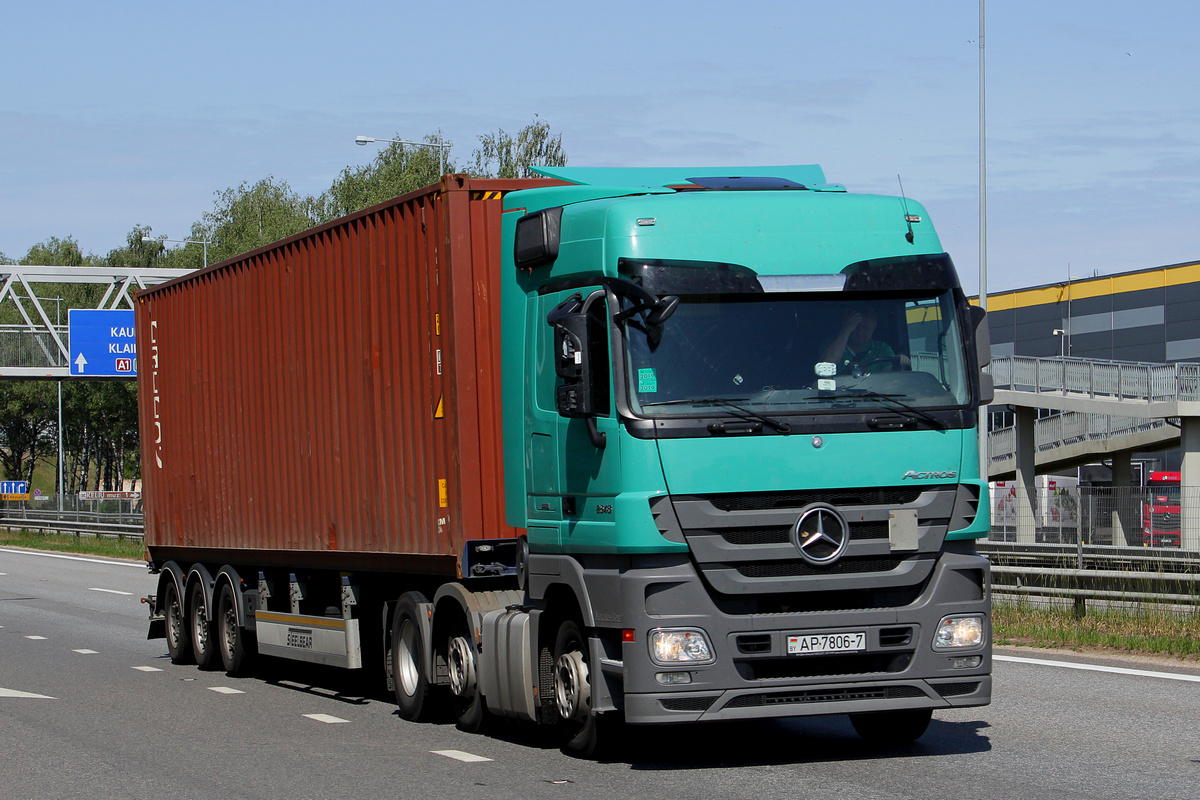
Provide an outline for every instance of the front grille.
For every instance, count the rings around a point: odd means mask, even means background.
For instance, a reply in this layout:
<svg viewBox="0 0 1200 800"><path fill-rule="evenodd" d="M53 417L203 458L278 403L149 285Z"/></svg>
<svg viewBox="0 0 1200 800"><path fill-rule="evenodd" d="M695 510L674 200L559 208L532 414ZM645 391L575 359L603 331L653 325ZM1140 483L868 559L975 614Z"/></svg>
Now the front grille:
<svg viewBox="0 0 1200 800"><path fill-rule="evenodd" d="M785 544L791 541L791 525L765 528L741 528L722 531L721 536L729 544L740 546L767 544ZM858 541L887 539L889 535L887 522L862 522L850 524L850 541Z"/></svg>
<svg viewBox="0 0 1200 800"><path fill-rule="evenodd" d="M772 680L897 673L905 670L911 662L912 652L891 652L845 655L813 656L795 656L784 658L768 658L736 660L735 665L741 677L746 680Z"/></svg>
<svg viewBox="0 0 1200 800"><path fill-rule="evenodd" d="M916 686L897 686L866 689L815 690L743 695L735 698L725 705L726 709L763 707L773 705L836 702L860 700L879 700L921 698L926 697L925 693Z"/></svg>
<svg viewBox="0 0 1200 800"><path fill-rule="evenodd" d="M939 487L879 487L874 488L830 489L790 492L779 492L711 495L704 498L722 511L743 511L788 508L801 508L814 502L822 502L837 506L864 506L868 505L903 506L916 502L922 492Z"/></svg>
<svg viewBox="0 0 1200 800"><path fill-rule="evenodd" d="M717 697L683 697L679 698L668 698L660 700L660 704L665 710L676 711L702 712L707 710L715 701Z"/></svg>
<svg viewBox="0 0 1200 800"><path fill-rule="evenodd" d="M884 557L880 558L843 558L828 567L819 567L800 560L783 562L766 562L742 564L737 567L737 571L742 575L749 578L774 578L816 575L832 575L889 572L895 569L902 563L903 559L896 557Z"/></svg>

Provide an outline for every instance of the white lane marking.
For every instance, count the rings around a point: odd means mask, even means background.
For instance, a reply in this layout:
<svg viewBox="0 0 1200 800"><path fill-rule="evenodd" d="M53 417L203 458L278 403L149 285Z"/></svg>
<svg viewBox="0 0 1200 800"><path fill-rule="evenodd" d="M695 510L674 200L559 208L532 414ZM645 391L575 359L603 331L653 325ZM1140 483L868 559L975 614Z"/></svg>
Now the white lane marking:
<svg viewBox="0 0 1200 800"><path fill-rule="evenodd" d="M102 588L93 587L89 587L89 591L93 591L107 593L126 596L132 596L133 593L124 591Z"/></svg>
<svg viewBox="0 0 1200 800"><path fill-rule="evenodd" d="M212 687L207 687L212 691L222 694L241 694L245 693L244 691L230 687L224 686L214 686Z"/></svg>
<svg viewBox="0 0 1200 800"><path fill-rule="evenodd" d="M1000 661L1090 671L1174 680L1192 682L1200 682L1200 676L1184 674L1152 671L1068 662L1016 657L994 655L993 660Z"/></svg>
<svg viewBox="0 0 1200 800"><path fill-rule="evenodd" d="M32 640L47 640L47 637L42 636L38 635L27 635L25 638Z"/></svg>
<svg viewBox="0 0 1200 800"><path fill-rule="evenodd" d="M89 654L97 654L97 651L89 649L75 649L73 652L86 655Z"/></svg>
<svg viewBox="0 0 1200 800"><path fill-rule="evenodd" d="M139 671L148 672L162 672L162 669L150 666L135 666L131 668Z"/></svg>
<svg viewBox="0 0 1200 800"><path fill-rule="evenodd" d="M339 723L348 723L348 720L325 714L305 714L304 717L324 723L334 724Z"/></svg>
<svg viewBox="0 0 1200 800"><path fill-rule="evenodd" d="M494 761L492 759L458 750L438 750L429 752L467 763L484 762Z"/></svg>
<svg viewBox="0 0 1200 800"><path fill-rule="evenodd" d="M7 689L0 687L0 697L35 699L57 699L46 695L38 694Z"/></svg>
<svg viewBox="0 0 1200 800"><path fill-rule="evenodd" d="M145 571L146 567L146 563L116 561L83 557L29 550L19 550L4 548L0 548L0 552L21 555L25 555L78 561L119 566L132 567L140 570Z"/></svg>

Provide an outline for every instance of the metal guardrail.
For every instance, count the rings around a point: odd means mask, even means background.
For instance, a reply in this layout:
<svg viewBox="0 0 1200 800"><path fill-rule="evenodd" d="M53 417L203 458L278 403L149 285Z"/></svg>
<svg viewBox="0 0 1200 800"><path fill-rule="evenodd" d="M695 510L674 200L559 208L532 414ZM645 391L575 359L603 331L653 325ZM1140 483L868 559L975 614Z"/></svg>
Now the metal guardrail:
<svg viewBox="0 0 1200 800"><path fill-rule="evenodd" d="M95 536L137 539L144 539L144 526L141 522L131 523L121 523L109 521L90 521L77 519L55 518L48 518L43 515L38 517L30 516L12 516L0 517L0 528L37 531L50 533L86 534ZM117 516L115 515L89 515L81 514L77 516ZM123 515L127 520L131 515Z"/></svg>
<svg viewBox="0 0 1200 800"><path fill-rule="evenodd" d="M1046 545L981 542L978 550L992 561L992 588L994 593L1073 598L1077 614L1085 613L1087 600L1135 602L1200 606L1200 553L1154 548L1127 548L1085 545Z"/></svg>

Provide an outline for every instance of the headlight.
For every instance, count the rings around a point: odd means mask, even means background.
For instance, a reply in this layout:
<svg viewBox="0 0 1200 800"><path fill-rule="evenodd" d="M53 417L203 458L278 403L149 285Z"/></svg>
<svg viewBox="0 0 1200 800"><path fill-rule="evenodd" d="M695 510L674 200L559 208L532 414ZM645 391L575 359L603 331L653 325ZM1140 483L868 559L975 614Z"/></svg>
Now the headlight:
<svg viewBox="0 0 1200 800"><path fill-rule="evenodd" d="M934 639L933 645L936 650L979 646L983 641L983 615L978 615L944 617L939 624Z"/></svg>
<svg viewBox="0 0 1200 800"><path fill-rule="evenodd" d="M705 633L698 629L657 629L650 631L649 640L650 656L656 664L664 665L685 664L703 664L712 663L715 659L712 649Z"/></svg>

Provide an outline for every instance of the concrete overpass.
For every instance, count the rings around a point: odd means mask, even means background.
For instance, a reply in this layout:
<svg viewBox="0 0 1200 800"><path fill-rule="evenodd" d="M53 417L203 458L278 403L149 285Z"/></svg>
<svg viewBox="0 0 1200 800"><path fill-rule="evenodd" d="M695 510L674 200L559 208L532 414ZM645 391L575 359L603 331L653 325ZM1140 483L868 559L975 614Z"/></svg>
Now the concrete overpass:
<svg viewBox="0 0 1200 800"><path fill-rule="evenodd" d="M1200 486L1200 363L1156 364L1065 358L1012 357L994 358L990 368L997 388L993 406L1008 406L1014 413L1016 426L989 434L989 479L1015 481L1018 488L1017 520L1028 520L1017 532L1019 541L1034 541L1034 475L1105 459L1111 460L1114 487L1133 486L1132 453L1182 447L1182 487ZM1182 504L1183 549L1200 550L1200 506ZM1037 409L1057 410L1059 414L1037 420ZM1137 524L1136 519L1113 520L1121 528Z"/></svg>

